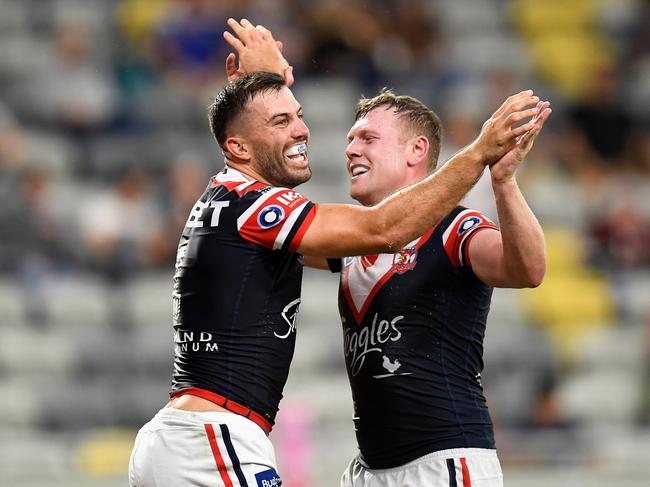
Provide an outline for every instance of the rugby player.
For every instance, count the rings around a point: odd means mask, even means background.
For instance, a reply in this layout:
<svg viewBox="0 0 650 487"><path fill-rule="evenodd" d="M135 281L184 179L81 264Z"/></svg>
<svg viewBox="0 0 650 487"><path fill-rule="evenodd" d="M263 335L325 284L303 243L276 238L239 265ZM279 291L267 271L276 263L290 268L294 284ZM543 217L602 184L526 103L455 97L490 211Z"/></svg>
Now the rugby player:
<svg viewBox="0 0 650 487"><path fill-rule="evenodd" d="M189 215L178 246L173 295L174 363L170 403L139 431L130 460L129 479L131 486L224 485L251 486L280 485L272 446L267 437L274 422L293 353L302 274L302 255L329 257L395 252L440 222L471 186L485 168L509 151L518 138L538 126L536 120L524 121L539 114L538 98L529 90L510 97L486 123L475 141L453 157L442 170L372 207L315 204L293 189L310 178L307 150L310 133L302 118L302 109L280 75L262 72L245 75L222 89L209 109L210 127L224 155L225 168L213 178ZM265 33L262 41L277 50L273 38Z"/></svg>
<svg viewBox="0 0 650 487"><path fill-rule="evenodd" d="M542 283L546 262L543 232L518 187L515 174L551 112L549 102L539 102L535 127L524 135L490 168L499 219L499 227L477 210L456 206L440 221L398 251L329 260L330 268L341 273L339 305L344 337L344 354L354 402L354 424L360 453L342 474L341 487L348 487L465 486L502 487L503 478L495 447L494 433L481 382L483 343L493 287L534 287ZM435 172L442 139L442 126L436 114L417 99L384 90L373 98L358 101L355 123L348 133L347 167L351 180L350 196L369 208L379 205L384 199ZM233 78L260 65L253 51L260 52L259 44L233 42L232 36L225 36L238 53L241 65L237 71L232 54L227 61L227 73ZM241 31L253 31L253 26L229 23L241 38ZM325 268L323 260L304 257L310 265ZM271 35L258 25L265 36Z"/></svg>

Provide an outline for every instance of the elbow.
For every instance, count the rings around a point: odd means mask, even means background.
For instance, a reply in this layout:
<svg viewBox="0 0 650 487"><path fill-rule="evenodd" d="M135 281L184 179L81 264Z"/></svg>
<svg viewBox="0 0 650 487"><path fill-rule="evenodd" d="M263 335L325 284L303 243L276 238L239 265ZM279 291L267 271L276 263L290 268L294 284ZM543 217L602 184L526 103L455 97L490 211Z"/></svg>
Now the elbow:
<svg viewBox="0 0 650 487"><path fill-rule="evenodd" d="M395 232L391 230L386 230L388 231L381 232L378 238L378 253L395 253L404 248L410 240L405 240L402 235L400 235Z"/></svg>
<svg viewBox="0 0 650 487"><path fill-rule="evenodd" d="M545 264L534 266L528 269L525 276L525 283L523 287L535 288L541 285L545 276L546 268Z"/></svg>

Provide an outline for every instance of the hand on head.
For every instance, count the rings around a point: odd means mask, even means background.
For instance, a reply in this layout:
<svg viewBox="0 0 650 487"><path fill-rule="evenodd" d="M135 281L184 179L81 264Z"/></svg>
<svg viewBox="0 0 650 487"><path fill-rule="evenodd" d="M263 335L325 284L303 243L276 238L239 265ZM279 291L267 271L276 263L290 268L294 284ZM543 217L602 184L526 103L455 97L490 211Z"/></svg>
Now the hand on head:
<svg viewBox="0 0 650 487"><path fill-rule="evenodd" d="M236 53L230 53L226 58L226 72L229 83L250 72L264 71L276 73L284 76L286 85L291 86L294 81L292 68L282 54L282 43L274 39L272 33L262 25L255 26L244 18L239 22L229 17L227 22L236 35L228 31L223 32L224 39L235 49ZM239 64L235 63L238 57Z"/></svg>

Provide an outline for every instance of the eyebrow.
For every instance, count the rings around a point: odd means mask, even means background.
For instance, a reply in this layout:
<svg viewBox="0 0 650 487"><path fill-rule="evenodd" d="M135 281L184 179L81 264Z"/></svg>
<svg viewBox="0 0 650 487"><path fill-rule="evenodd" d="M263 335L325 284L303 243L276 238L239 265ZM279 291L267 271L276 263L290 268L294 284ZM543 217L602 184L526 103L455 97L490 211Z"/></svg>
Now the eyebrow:
<svg viewBox="0 0 650 487"><path fill-rule="evenodd" d="M289 112L281 112L270 117L267 121L269 123L273 122L275 119L288 117L292 114ZM303 108L299 106L299 109L295 112L300 116L303 112Z"/></svg>
<svg viewBox="0 0 650 487"><path fill-rule="evenodd" d="M379 136L380 134L375 129L363 127L358 129L354 135L355 136L364 136L368 135ZM348 133L347 137L348 141L351 141L353 137L351 134L352 134L352 128Z"/></svg>

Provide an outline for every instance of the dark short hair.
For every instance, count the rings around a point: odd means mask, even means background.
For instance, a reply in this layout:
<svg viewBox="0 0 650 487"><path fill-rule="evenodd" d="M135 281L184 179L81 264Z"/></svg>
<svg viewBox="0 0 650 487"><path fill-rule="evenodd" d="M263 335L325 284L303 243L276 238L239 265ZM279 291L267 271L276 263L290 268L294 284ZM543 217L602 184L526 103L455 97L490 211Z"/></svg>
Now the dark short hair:
<svg viewBox="0 0 650 487"><path fill-rule="evenodd" d="M208 109L208 116L210 128L221 149L223 150L230 126L246 109L248 103L260 93L273 91L277 92L285 85L284 78L278 74L266 72L256 72L245 75L221 89Z"/></svg>
<svg viewBox="0 0 650 487"><path fill-rule="evenodd" d="M430 146L428 165L428 172L433 172L436 168L442 142L443 131L441 122L438 116L422 102L410 96L396 95L389 89L383 88L377 95L371 98L361 98L357 104L355 120L359 120L373 110L380 107L392 109L400 116L401 121L405 124L405 128L415 136L424 135L429 140Z"/></svg>

